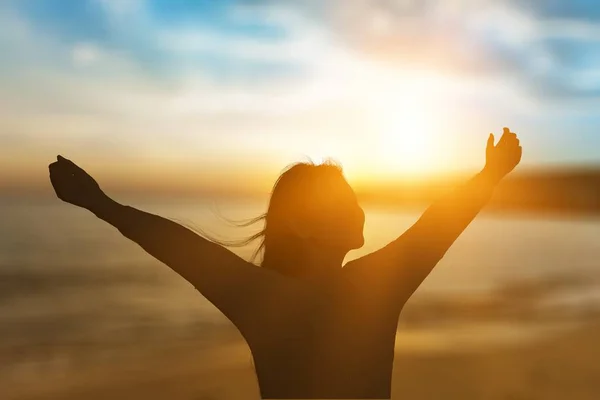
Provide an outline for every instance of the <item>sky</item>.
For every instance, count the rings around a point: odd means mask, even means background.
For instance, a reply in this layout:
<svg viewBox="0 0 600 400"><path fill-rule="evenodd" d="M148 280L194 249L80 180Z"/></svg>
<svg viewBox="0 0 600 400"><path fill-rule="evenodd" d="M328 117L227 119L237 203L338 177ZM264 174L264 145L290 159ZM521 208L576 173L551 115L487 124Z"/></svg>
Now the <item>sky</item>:
<svg viewBox="0 0 600 400"><path fill-rule="evenodd" d="M34 184L47 181L46 166L58 153L72 159L95 176L110 181L146 183L150 185L194 184L243 186L272 181L284 166L299 160L333 158L342 163L349 178L364 181L472 170L483 167L485 144L490 131L499 136L505 125L519 134L524 150L523 166L600 164L600 9L594 0L289 0L44 0L3 0L0 9L0 183Z"/></svg>

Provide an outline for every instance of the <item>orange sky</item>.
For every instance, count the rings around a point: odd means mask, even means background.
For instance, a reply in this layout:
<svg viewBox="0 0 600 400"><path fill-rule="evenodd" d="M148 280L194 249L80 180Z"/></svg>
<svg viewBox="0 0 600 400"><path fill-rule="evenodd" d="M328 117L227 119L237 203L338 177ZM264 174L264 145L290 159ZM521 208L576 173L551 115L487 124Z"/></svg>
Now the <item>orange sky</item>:
<svg viewBox="0 0 600 400"><path fill-rule="evenodd" d="M593 92L597 86L597 67L565 69L547 42L557 35L570 39L581 60L591 63L591 50L581 37L598 31L584 20L549 23L516 4L474 6L472 2L407 2L403 9L389 10L387 2L330 1L320 3L312 16L303 9L314 2L244 4L206 3L215 10L210 21L182 5L154 15L147 2L134 2L123 8L121 2L95 2L103 5L56 8L39 3L40 11L20 7L20 2L0 3L0 44L6 49L0 57L0 187L48 187L46 167L58 153L83 166L104 185L168 190L189 187L267 190L285 165L310 157L316 161L330 157L341 162L351 182L357 184L391 180L419 180L427 176L479 170L483 165L487 135L508 126L520 135L524 150L523 165L598 163L598 107Z"/></svg>

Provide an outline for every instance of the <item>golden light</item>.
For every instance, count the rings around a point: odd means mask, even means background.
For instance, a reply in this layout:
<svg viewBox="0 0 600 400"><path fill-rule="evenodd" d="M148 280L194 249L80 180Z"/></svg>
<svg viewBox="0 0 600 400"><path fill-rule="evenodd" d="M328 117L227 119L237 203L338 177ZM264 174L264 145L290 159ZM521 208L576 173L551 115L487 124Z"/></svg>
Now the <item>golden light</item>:
<svg viewBox="0 0 600 400"><path fill-rule="evenodd" d="M412 105L400 98L393 102L399 107L394 110L381 110L381 114L378 135L378 150L381 157L381 161L395 171L413 175L428 172L435 166L434 152L435 148L433 125L428 119L422 109Z"/></svg>
<svg viewBox="0 0 600 400"><path fill-rule="evenodd" d="M374 128L373 138L379 164L393 174L414 177L433 173L441 167L441 144L443 137L443 131L436 121L440 110L432 109L433 103L430 99L427 82L415 80L408 76L388 77L379 88L377 93L373 94L374 98L371 102L370 112Z"/></svg>

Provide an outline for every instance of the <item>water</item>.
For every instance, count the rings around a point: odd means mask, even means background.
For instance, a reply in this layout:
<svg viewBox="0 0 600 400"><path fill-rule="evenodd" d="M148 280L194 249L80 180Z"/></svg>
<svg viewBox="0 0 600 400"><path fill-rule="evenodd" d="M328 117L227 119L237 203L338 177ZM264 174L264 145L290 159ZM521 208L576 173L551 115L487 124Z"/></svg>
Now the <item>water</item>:
<svg viewBox="0 0 600 400"><path fill-rule="evenodd" d="M0 344L0 357L15 359L43 358L46 352L54 353L73 347L122 349L135 344L164 340L208 337L212 327L228 324L226 320L188 284L108 225L87 211L55 201L34 203L11 200L0 202ZM543 219L524 216L496 217L481 215L462 235L415 296L424 297L443 292L463 293L487 291L506 282L563 275L580 275L595 280L600 264L600 219ZM251 218L264 212L265 203L256 202L171 201L146 203L133 201L128 203L142 209L172 218L221 238L240 239L257 231L261 226L240 228L229 225L220 216L235 219ZM365 247L349 254L348 261L383 246L403 232L418 218L419 214L372 209L366 209ZM252 254L254 246L232 250L246 258ZM599 299L599 291L592 287L589 298Z"/></svg>

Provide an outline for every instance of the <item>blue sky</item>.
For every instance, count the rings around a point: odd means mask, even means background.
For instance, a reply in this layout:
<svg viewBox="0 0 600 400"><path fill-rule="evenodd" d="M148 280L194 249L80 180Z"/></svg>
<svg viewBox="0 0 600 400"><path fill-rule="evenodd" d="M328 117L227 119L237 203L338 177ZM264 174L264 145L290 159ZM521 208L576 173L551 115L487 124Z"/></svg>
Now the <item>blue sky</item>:
<svg viewBox="0 0 600 400"><path fill-rule="evenodd" d="M87 165L117 170L168 166L174 171L186 167L243 173L249 164L274 172L304 156L337 158L357 176L472 169L481 165L486 137L507 125L520 134L525 148L524 165L600 163L600 9L593 0L427 0L318 1L218 0L5 0L0 5L0 158L5 167L22 169L24 176L58 152Z"/></svg>

